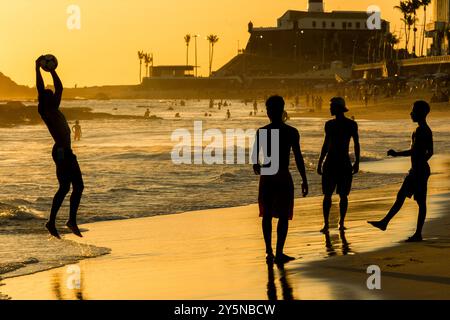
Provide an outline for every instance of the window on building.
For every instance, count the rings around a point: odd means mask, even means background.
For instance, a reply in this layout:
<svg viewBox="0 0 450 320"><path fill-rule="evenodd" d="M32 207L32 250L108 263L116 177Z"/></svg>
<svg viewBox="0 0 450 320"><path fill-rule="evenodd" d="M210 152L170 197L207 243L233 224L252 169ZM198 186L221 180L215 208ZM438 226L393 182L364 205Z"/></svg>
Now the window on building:
<svg viewBox="0 0 450 320"><path fill-rule="evenodd" d="M348 23L344 22L343 21L342 26L343 29L347 29L347 24Z"/></svg>
<svg viewBox="0 0 450 320"><path fill-rule="evenodd" d="M326 21L323 21L322 23L322 27L325 28L326 28L327 24L326 25Z"/></svg>
<svg viewBox="0 0 450 320"><path fill-rule="evenodd" d="M356 27L357 29L361 29L361 23L360 22L356 22Z"/></svg>
<svg viewBox="0 0 450 320"><path fill-rule="evenodd" d="M352 22L349 22L348 24L348 28L352 28Z"/></svg>
<svg viewBox="0 0 450 320"><path fill-rule="evenodd" d="M331 22L331 27L334 28L335 28L335 22Z"/></svg>
<svg viewBox="0 0 450 320"><path fill-rule="evenodd" d="M316 28L316 21L313 21L312 24L313 28Z"/></svg>

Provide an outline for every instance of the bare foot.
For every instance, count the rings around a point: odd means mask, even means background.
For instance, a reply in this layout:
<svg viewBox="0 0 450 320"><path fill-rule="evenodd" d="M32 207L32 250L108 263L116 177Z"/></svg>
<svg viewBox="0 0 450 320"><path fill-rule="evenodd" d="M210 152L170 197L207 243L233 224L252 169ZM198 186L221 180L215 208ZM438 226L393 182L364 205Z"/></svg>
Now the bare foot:
<svg viewBox="0 0 450 320"><path fill-rule="evenodd" d="M61 238L59 234L54 223L47 222L45 225L45 226L51 235L58 239L62 239Z"/></svg>
<svg viewBox="0 0 450 320"><path fill-rule="evenodd" d="M407 242L419 242L423 241L422 237L423 236L419 235L414 234L414 235L410 237L406 240L404 241Z"/></svg>
<svg viewBox="0 0 450 320"><path fill-rule="evenodd" d="M278 264L283 264L293 260L295 260L295 258L284 254L277 254L274 260L275 263Z"/></svg>
<svg viewBox="0 0 450 320"><path fill-rule="evenodd" d="M329 226L328 225L324 225L324 227L319 231L322 233L327 233L329 230Z"/></svg>
<svg viewBox="0 0 450 320"><path fill-rule="evenodd" d="M343 225L340 225L339 229L340 231L344 231L348 229Z"/></svg>
<svg viewBox="0 0 450 320"><path fill-rule="evenodd" d="M73 222L69 221L66 224L66 225L72 232L74 234L80 237L83 237L76 223L71 223Z"/></svg>
<svg viewBox="0 0 450 320"><path fill-rule="evenodd" d="M385 231L387 229L387 225L381 221L367 221L368 223L377 228L383 231Z"/></svg>

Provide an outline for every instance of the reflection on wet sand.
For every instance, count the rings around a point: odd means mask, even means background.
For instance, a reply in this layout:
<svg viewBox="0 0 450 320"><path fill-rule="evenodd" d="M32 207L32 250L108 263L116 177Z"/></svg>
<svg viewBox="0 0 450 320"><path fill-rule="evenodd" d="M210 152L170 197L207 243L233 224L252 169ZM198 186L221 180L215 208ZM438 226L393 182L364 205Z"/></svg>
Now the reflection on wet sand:
<svg viewBox="0 0 450 320"><path fill-rule="evenodd" d="M293 289L288 279L288 274L285 269L283 264L276 264L279 272L279 281L281 286L282 296L283 300L293 300L295 299L293 295ZM268 300L278 300L277 289L275 282L274 265L272 262L268 262L267 265L268 275L267 292Z"/></svg>
<svg viewBox="0 0 450 320"><path fill-rule="evenodd" d="M67 269L61 269L61 271L53 273L53 276L51 280L51 285L52 291L56 300L86 300L85 294L83 292L83 276L78 266L77 267L77 272L73 272L73 268L71 270L69 265ZM64 273L64 275L61 274Z"/></svg>
<svg viewBox="0 0 450 320"><path fill-rule="evenodd" d="M337 234L333 234L331 237L329 232L324 233L325 237L325 245L328 258L329 257L335 256L339 254L340 253L336 252L335 245L339 245L339 240L341 243L341 247L340 245L341 253L342 255L346 255L352 252L350 247L350 243L348 242L346 238L345 232L346 231L342 230Z"/></svg>
<svg viewBox="0 0 450 320"><path fill-rule="evenodd" d="M7 300L11 299L8 295L2 294L1 290L0 293L0 300ZM0 281L0 287L3 285L5 284L2 284ZM1 282L1 277L0 280Z"/></svg>

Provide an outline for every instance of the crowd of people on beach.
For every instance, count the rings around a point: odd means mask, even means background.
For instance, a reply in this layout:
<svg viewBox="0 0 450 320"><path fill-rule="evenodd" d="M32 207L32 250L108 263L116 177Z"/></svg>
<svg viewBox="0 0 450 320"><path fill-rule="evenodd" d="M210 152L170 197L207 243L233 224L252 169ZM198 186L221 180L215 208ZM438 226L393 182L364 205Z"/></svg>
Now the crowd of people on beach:
<svg viewBox="0 0 450 320"><path fill-rule="evenodd" d="M257 130L253 151L257 160L253 165L253 172L260 176L258 197L259 215L262 219L263 236L265 241L267 262L282 264L295 259L283 253L288 230L289 220L292 220L294 211L294 183L289 170L291 150L294 156L296 167L302 178L301 188L303 197L308 196L308 181L301 149L299 130L285 123L288 118L283 97L274 94L265 101L266 110L270 123ZM36 86L38 93L38 111L54 141L52 157L56 166L56 175L60 186L53 199L50 215L45 226L53 237L60 238L56 225L56 217L64 199L72 187L69 218L66 225L76 236L83 237L77 225L77 214L84 187L82 173L76 157L71 148L71 132L75 133L75 140L81 140L81 127L78 120L71 130L64 115L59 108L63 90L63 85L55 69L50 71L54 85L54 92L46 88L41 74L40 57L36 61ZM325 136L318 161L317 172L322 178L323 208L324 225L320 232L327 234L329 230L329 218L332 201L332 195L336 192L339 196L340 219L339 230L344 232L347 211L353 176L359 172L360 152L358 126L356 122L344 115L348 110L344 97L333 97L330 101L330 113L333 118L325 123ZM401 208L406 198L414 196L419 208L419 212L416 233L406 240L412 242L422 241L422 229L426 215L426 206L427 184L430 173L428 161L433 155L433 143L432 132L425 120L431 108L426 101L420 100L414 103L410 114L412 121L419 124L413 134L410 148L403 151L388 150L387 155L394 157L411 157L411 168L399 191L395 202L385 217L379 221L368 221L372 226L384 231L392 219ZM272 218L278 218L276 252L272 250ZM311 101L322 108L322 96L311 95ZM355 162L351 162L349 148L352 139L354 144ZM270 138L274 133L278 140L272 141L260 138L265 134ZM258 104L256 99L253 103L253 113L258 113ZM230 103L220 101L219 107L228 107ZM227 119L231 119L231 112L227 108L226 115ZM143 116L147 118L151 115L148 108ZM270 171L273 164L278 166L274 173ZM214 101L210 100L210 108L214 107ZM260 161L260 152L264 160Z"/></svg>

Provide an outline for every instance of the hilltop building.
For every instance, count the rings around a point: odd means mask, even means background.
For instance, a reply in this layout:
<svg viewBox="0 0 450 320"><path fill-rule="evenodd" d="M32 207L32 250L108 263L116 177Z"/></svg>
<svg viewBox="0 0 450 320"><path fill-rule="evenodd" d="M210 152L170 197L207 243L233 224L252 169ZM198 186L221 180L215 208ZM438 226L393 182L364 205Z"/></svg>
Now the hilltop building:
<svg viewBox="0 0 450 320"><path fill-rule="evenodd" d="M251 21L248 25L248 30L250 37L244 50L215 73L219 76L241 75L248 76L271 76L293 74L313 70L329 68L332 61L340 61L344 67L349 67L355 63L366 63L371 60L371 53L374 48L379 48L383 46L384 36L389 30L389 22L381 20L381 29L370 29L367 24L369 14L365 11L337 11L325 12L323 0L309 0L307 11L301 11L289 10L278 19L276 27L255 27Z"/></svg>
<svg viewBox="0 0 450 320"><path fill-rule="evenodd" d="M432 44L429 50L428 55L438 56L439 55L446 55L450 54L450 0L433 0L433 11L434 21L426 25L426 35L428 38L432 38Z"/></svg>

